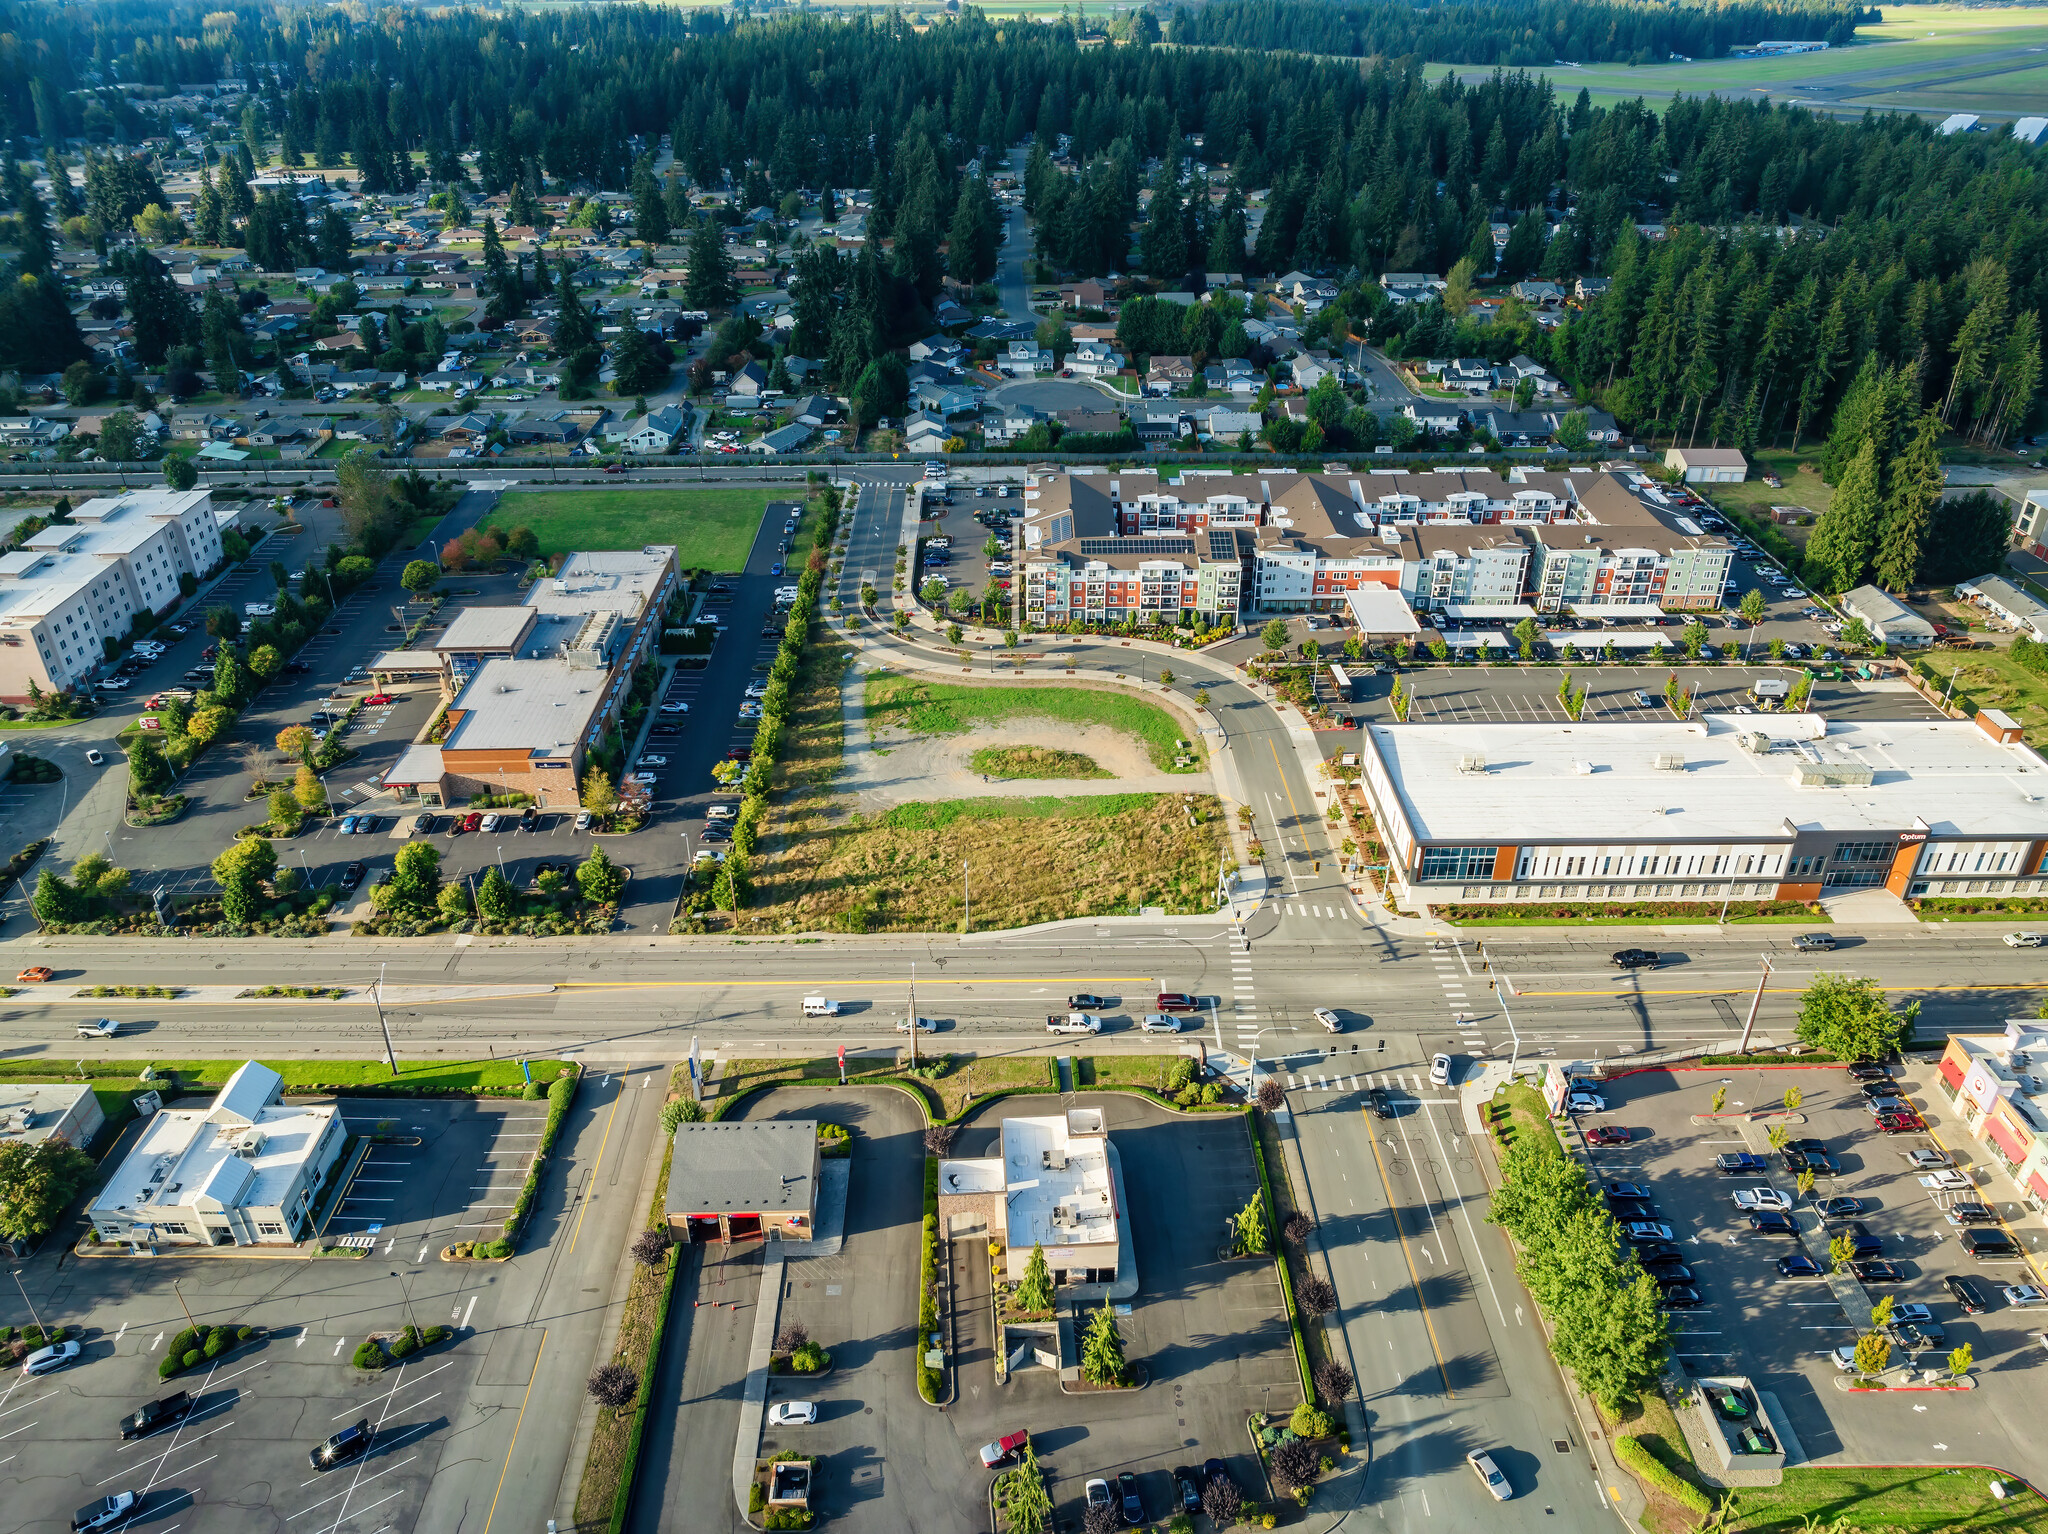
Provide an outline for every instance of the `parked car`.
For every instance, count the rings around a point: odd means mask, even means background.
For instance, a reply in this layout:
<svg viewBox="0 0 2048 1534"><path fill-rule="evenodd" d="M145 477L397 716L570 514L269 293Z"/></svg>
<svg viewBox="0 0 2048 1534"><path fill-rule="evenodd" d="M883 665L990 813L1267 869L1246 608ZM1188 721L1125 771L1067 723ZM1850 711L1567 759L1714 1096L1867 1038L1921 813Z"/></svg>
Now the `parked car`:
<svg viewBox="0 0 2048 1534"><path fill-rule="evenodd" d="M1702 1295L1696 1288L1689 1286L1672 1286L1662 1289L1659 1298L1659 1308L1665 1310L1696 1308L1704 1303Z"/></svg>
<svg viewBox="0 0 2048 1534"><path fill-rule="evenodd" d="M1202 1511L1201 1491L1198 1472L1193 1466L1180 1466L1173 1469L1172 1474L1177 1500L1182 1511L1191 1516Z"/></svg>
<svg viewBox="0 0 2048 1534"><path fill-rule="evenodd" d="M366 863L359 861L349 864L341 878L341 887L344 892L353 891L360 883L366 872Z"/></svg>
<svg viewBox="0 0 2048 1534"><path fill-rule="evenodd" d="M1982 1314L1989 1309L1988 1297L1976 1281L1966 1276L1948 1275L1943 1278L1944 1286L1966 1315Z"/></svg>
<svg viewBox="0 0 2048 1534"><path fill-rule="evenodd" d="M123 1491L100 1499L77 1510L72 1517L70 1527L74 1534L94 1534L100 1530L107 1529L131 1517L140 1503L142 1494L135 1491Z"/></svg>
<svg viewBox="0 0 2048 1534"><path fill-rule="evenodd" d="M1863 1222L1851 1220L1841 1233L1850 1240L1852 1257L1858 1259L1878 1256L1883 1250L1882 1239L1868 1228Z"/></svg>
<svg viewBox="0 0 2048 1534"><path fill-rule="evenodd" d="M470 812L462 817L459 824L459 829L464 832L476 832L480 830L483 816L478 812Z"/></svg>
<svg viewBox="0 0 2048 1534"><path fill-rule="evenodd" d="M1750 1234L1796 1236L1798 1227L1790 1214L1780 1211L1762 1211L1748 1215L1748 1226Z"/></svg>
<svg viewBox="0 0 2048 1534"><path fill-rule="evenodd" d="M1135 1526L1145 1522L1145 1515L1136 1475L1129 1471L1119 1472L1118 1479L1119 1498L1123 1519L1127 1525Z"/></svg>
<svg viewBox="0 0 2048 1534"><path fill-rule="evenodd" d="M1780 1258L1777 1263L1777 1270L1781 1278L1796 1279L1818 1278L1824 1276L1823 1271L1811 1258L1802 1254Z"/></svg>
<svg viewBox="0 0 2048 1534"><path fill-rule="evenodd" d="M687 702L677 701L664 701L659 707L659 712L665 715L687 715L690 711L690 706Z"/></svg>
<svg viewBox="0 0 2048 1534"><path fill-rule="evenodd" d="M1632 1131L1626 1127L1616 1126L1599 1126L1585 1130L1585 1136L1589 1144L1596 1146L1621 1146L1630 1143Z"/></svg>
<svg viewBox="0 0 2048 1534"><path fill-rule="evenodd" d="M1605 1112L1606 1108L1605 1098L1598 1094L1586 1092L1574 1092L1567 1094L1564 1102L1565 1112L1570 1115Z"/></svg>
<svg viewBox="0 0 2048 1534"><path fill-rule="evenodd" d="M188 1392L182 1391L150 1402L120 1419L119 1432L124 1441L141 1438L182 1421L190 1414L196 1404L195 1398Z"/></svg>
<svg viewBox="0 0 2048 1534"><path fill-rule="evenodd" d="M773 1404L768 1413L769 1426L807 1425L817 1421L817 1404L809 1401L781 1401Z"/></svg>
<svg viewBox="0 0 2048 1534"><path fill-rule="evenodd" d="M1936 1148L1916 1148L1902 1152L1911 1168L1918 1169L1946 1169L1951 1167L1951 1159L1946 1152Z"/></svg>
<svg viewBox="0 0 2048 1534"><path fill-rule="evenodd" d="M502 818L497 812L490 812L483 815L480 827L481 831L487 833L495 833L501 828Z"/></svg>
<svg viewBox="0 0 2048 1534"><path fill-rule="evenodd" d="M1850 1272L1858 1281L1867 1285L1904 1283L1906 1276L1903 1269L1895 1262L1880 1259L1850 1263Z"/></svg>
<svg viewBox="0 0 2048 1534"><path fill-rule="evenodd" d="M309 1463L316 1472L324 1472L360 1457L369 1451L374 1442L374 1432L368 1417L330 1437L309 1451Z"/></svg>
<svg viewBox="0 0 2048 1534"><path fill-rule="evenodd" d="M1084 1494L1086 1505L1091 1509L1098 1508L1113 1509L1114 1505L1108 1481L1102 1478L1091 1478L1085 1483Z"/></svg>
<svg viewBox="0 0 2048 1534"><path fill-rule="evenodd" d="M366 707L385 707L394 705L398 700L397 696L379 691L368 696L363 700Z"/></svg>
<svg viewBox="0 0 2048 1534"><path fill-rule="evenodd" d="M49 1345L31 1352L25 1358L21 1366L23 1374L29 1377L39 1377L65 1367L82 1357L82 1344L75 1341L66 1341Z"/></svg>
<svg viewBox="0 0 2048 1534"><path fill-rule="evenodd" d="M429 834L433 831L435 824L435 817L430 813L422 812L414 817L411 827L412 835L424 835Z"/></svg>
<svg viewBox="0 0 2048 1534"><path fill-rule="evenodd" d="M1763 1158L1752 1153L1722 1153L1716 1157L1716 1171L1723 1176L1762 1176L1768 1174L1768 1167Z"/></svg>
<svg viewBox="0 0 2048 1534"><path fill-rule="evenodd" d="M1621 1227L1627 1240L1634 1243L1667 1242L1673 1240L1673 1228L1664 1222L1629 1222Z"/></svg>
<svg viewBox="0 0 2048 1534"><path fill-rule="evenodd" d="M1733 1202L1738 1209L1751 1212L1765 1210L1785 1211L1791 1209L1791 1198L1776 1188L1765 1186L1740 1189L1733 1194Z"/></svg>
<svg viewBox="0 0 2048 1534"><path fill-rule="evenodd" d="M1890 1067L1882 1062L1870 1061L1852 1063L1845 1068L1852 1081L1863 1083L1888 1080L1890 1076Z"/></svg>
<svg viewBox="0 0 2048 1534"><path fill-rule="evenodd" d="M1925 1132L1927 1125L1917 1114L1895 1113L1879 1116L1876 1122L1879 1130L1886 1134L1913 1133Z"/></svg>
<svg viewBox="0 0 2048 1534"><path fill-rule="evenodd" d="M1786 1171L1795 1176L1809 1169L1818 1175L1834 1177L1841 1174L1840 1162L1829 1152L1818 1150L1801 1151L1787 1147L1780 1155Z"/></svg>

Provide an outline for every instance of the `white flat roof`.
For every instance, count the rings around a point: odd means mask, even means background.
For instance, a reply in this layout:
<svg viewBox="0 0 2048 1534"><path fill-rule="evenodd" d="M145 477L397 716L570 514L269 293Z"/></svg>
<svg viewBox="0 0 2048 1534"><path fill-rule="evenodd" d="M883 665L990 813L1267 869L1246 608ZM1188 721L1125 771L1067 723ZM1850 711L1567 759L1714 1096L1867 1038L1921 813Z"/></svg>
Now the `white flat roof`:
<svg viewBox="0 0 2048 1534"><path fill-rule="evenodd" d="M338 1110L332 1106L269 1106L256 1108L252 1126L262 1133L261 1151L248 1159L237 1155L234 1147L249 1125L215 1122L209 1110L163 1110L152 1116L139 1139L89 1207L95 1211L132 1213L147 1207L198 1208L204 1199L227 1207L269 1208L281 1205L303 1163L311 1156Z"/></svg>
<svg viewBox="0 0 2048 1534"><path fill-rule="evenodd" d="M1411 634L1421 632L1422 625L1415 617L1405 596L1396 588L1374 584L1347 593L1347 605L1354 621L1362 632L1378 634Z"/></svg>
<svg viewBox="0 0 2048 1534"><path fill-rule="evenodd" d="M1106 1139L1100 1135L1071 1137L1066 1116L1004 1119L1001 1132L1003 1174L1007 1192L1008 1241L1014 1249L1039 1244L1049 1247L1074 1247L1099 1243L1115 1247L1118 1239Z"/></svg>
<svg viewBox="0 0 2048 1534"><path fill-rule="evenodd" d="M559 660L494 658L482 665L449 709L464 715L443 743L442 751L526 749L540 756L570 756L604 700L611 678L608 672Z"/></svg>
<svg viewBox="0 0 2048 1534"><path fill-rule="evenodd" d="M2048 837L2048 763L2027 747L2002 745L1966 721L1827 721L1811 714L1786 716L1710 715L1696 721L1565 725L1504 723L1372 725L1367 733L1418 842L1516 844L1546 839L1624 841L1710 841L1784 837L1786 826L1848 832L1900 832L1923 818L1933 836ZM1867 768L1873 781L1854 787L1801 785L1801 769ZM1767 736L1774 748L1761 754L1744 747L1742 736ZM1656 765L1658 758L1683 760L1681 769Z"/></svg>
<svg viewBox="0 0 2048 1534"><path fill-rule="evenodd" d="M1505 603L1501 604L1445 604L1441 610L1442 615L1451 622L1483 621L1516 621L1537 616L1534 608L1526 604Z"/></svg>
<svg viewBox="0 0 2048 1534"><path fill-rule="evenodd" d="M575 552L567 556L558 574L534 582L523 605L546 613L584 615L610 610L631 622L639 620L676 551L673 546L650 546L640 551Z"/></svg>

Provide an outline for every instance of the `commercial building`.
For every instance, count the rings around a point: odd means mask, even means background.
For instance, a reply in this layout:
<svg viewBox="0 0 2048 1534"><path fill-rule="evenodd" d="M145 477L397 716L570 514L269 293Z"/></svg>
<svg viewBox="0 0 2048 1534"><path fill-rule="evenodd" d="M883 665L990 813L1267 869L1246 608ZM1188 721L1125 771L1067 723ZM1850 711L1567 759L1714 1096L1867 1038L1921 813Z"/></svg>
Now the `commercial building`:
<svg viewBox="0 0 2048 1534"><path fill-rule="evenodd" d="M1861 619L1874 637L1886 646L1911 648L1931 644L1936 636L1932 623L1887 593L1873 586L1861 586L1848 591L1842 599L1844 608L1852 617Z"/></svg>
<svg viewBox="0 0 2048 1534"><path fill-rule="evenodd" d="M138 614L166 612L182 599L180 576L200 577L221 562L220 527L209 490L178 491L158 488L90 500L73 510L69 521L49 526L0 559L0 701L26 703L31 680L43 691L62 691L80 686L108 659L107 642L127 637Z"/></svg>
<svg viewBox="0 0 2048 1534"><path fill-rule="evenodd" d="M1900 897L2048 893L2048 763L2021 741L2017 726L1993 712L1969 721L1828 721L1816 715L1718 716L1659 723L1373 725L1364 732L1363 779L1389 846L1392 877L1406 898L1425 903L1542 900L1812 900L1841 889L1882 885Z"/></svg>
<svg viewBox="0 0 2048 1534"><path fill-rule="evenodd" d="M84 1151L106 1121L97 1097L89 1086L75 1083L26 1084L8 1083L0 1086L0 1145L15 1143L35 1145L54 1138Z"/></svg>
<svg viewBox="0 0 2048 1534"><path fill-rule="evenodd" d="M1034 1247L1042 1247L1056 1284L1116 1284L1127 1217L1120 1204L1121 1180L1101 1110L1087 1107L1052 1116L1007 1118L1002 1122L997 1156L942 1160L937 1180L941 1232L948 1238L986 1233L1003 1242L1007 1278L1021 1280Z"/></svg>
<svg viewBox="0 0 2048 1534"><path fill-rule="evenodd" d="M778 1238L810 1240L815 1227L821 1163L817 1120L679 1123L675 1134L664 1210L674 1239L683 1243L759 1239L774 1233Z"/></svg>
<svg viewBox="0 0 2048 1534"><path fill-rule="evenodd" d="M470 608L456 616L431 652L440 658L445 714L403 753L383 780L402 797L438 807L478 793L526 793L542 808L573 808L589 752L617 722L630 695L633 672L654 653L664 612L679 586L674 546L649 546L640 550L570 554L555 576L535 582L521 606ZM417 668L421 652L392 652L372 665L381 672Z"/></svg>
<svg viewBox="0 0 2048 1534"><path fill-rule="evenodd" d="M1970 1134L1999 1160L2034 1213L2048 1214L2048 1023L2032 1019L2009 1019L2002 1034L1951 1035L1939 1063L1934 1084Z"/></svg>
<svg viewBox="0 0 2048 1534"><path fill-rule="evenodd" d="M338 1109L331 1105L284 1105L278 1073L252 1060L235 1070L208 1109L162 1109L149 1117L137 1142L88 1207L87 1215L102 1240L151 1245L290 1245L308 1234L317 1195L340 1159L347 1136Z"/></svg>
<svg viewBox="0 0 2048 1534"><path fill-rule="evenodd" d="M1372 471L1356 474L1186 472L1171 481L1152 471L1052 472L1028 480L1018 556L1017 606L1020 622L1177 621L1184 613L1211 624L1265 614L1344 611L1349 594L1376 586L1400 591L1418 611L1529 601L1542 613L1569 607L1707 610L1720 607L1733 548L1689 518L1684 505L1637 471L1514 469L1503 476L1484 470Z"/></svg>

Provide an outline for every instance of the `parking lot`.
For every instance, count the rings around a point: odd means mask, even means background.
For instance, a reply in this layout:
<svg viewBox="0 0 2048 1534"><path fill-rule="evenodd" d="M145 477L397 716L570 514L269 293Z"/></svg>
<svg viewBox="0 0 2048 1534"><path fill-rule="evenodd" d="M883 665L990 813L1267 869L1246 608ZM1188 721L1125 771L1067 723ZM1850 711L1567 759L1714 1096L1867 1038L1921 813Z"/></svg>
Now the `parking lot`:
<svg viewBox="0 0 2048 1534"><path fill-rule="evenodd" d="M1242 1120L1181 1120L1133 1097L1083 1095L1074 1104L1102 1108L1121 1162L1139 1285L1128 1315L1118 1316L1128 1358L1146 1368L1151 1382L1142 1392L1062 1393L1053 1371L1035 1367L1018 1370L1004 1388L995 1385L986 1314L964 1316L961 1324L980 1328L963 1336L958 1401L950 1412L959 1467L972 1467L977 1447L1023 1427L1030 1429L1061 1527L1080 1528L1085 1481L1133 1472L1149 1519L1171 1514L1171 1470L1177 1466L1221 1458L1249 1500L1265 1500L1261 1474L1245 1442L1244 1419L1254 1408L1292 1408L1301 1391L1275 1269L1270 1262L1219 1260L1226 1217L1243 1208L1258 1184ZM968 1121L953 1149L958 1156L987 1155L1003 1118L1047 1111L1027 1100L994 1104ZM968 1261L987 1259L981 1242L953 1242L956 1281ZM974 1505L963 1499L952 1527L971 1527ZM983 1491L987 1482L969 1473L958 1477Z"/></svg>
<svg viewBox="0 0 2048 1534"><path fill-rule="evenodd" d="M1961 1226L1945 1212L1962 1194L1924 1186L1906 1152L1943 1149L1937 1135L1878 1133L1861 1091L1839 1067L1807 1069L1642 1071L1603 1084L1607 1110L1580 1123L1628 1126L1629 1144L1586 1151L1597 1178L1646 1184L1704 1303L1677 1313L1677 1353L1692 1374L1746 1373L1776 1396L1807 1460L1825 1463L1987 1463L2033 1478L2048 1472L2048 1453L2025 1425L2040 1387L2042 1312L2009 1305L2000 1290L2031 1278L2024 1262L1973 1262L1960 1247ZM1928 1334L1918 1367L1945 1370L1949 1350L1963 1343L1973 1348L1978 1390L1900 1395L1838 1391L1832 1349L1853 1344L1870 1317L1848 1314L1829 1279L1780 1277L1778 1259L1816 1251L1824 1268L1827 1235L1846 1233L1853 1218L1882 1244L1878 1260L1896 1265L1899 1281L1840 1286L1852 1309L1890 1297L1896 1305L1926 1304L1942 1336ZM1803 1094L1790 1138L1821 1140L1840 1165L1839 1175L1818 1175L1811 1198L1801 1197L1781 1155L1769 1153L1762 1126L1690 1121L1711 1111L1712 1093L1726 1085L1725 1113L1779 1106L1788 1087ZM1797 1224L1820 1240L1752 1234L1733 1193L1767 1184L1790 1199ZM1767 1155L1768 1177L1719 1175L1714 1158L1747 1150ZM1969 1277L1990 1301L1983 1314L1967 1315L1942 1281L1952 1275ZM1910 1062L1900 1073L1904 1097L1922 1107L1930 1065ZM1811 1199L1851 1197L1862 1207L1823 1226ZM1975 1146L1949 1147L1966 1166ZM1903 1333L1891 1362L1908 1362Z"/></svg>
<svg viewBox="0 0 2048 1534"><path fill-rule="evenodd" d="M119 1527L158 1534L362 1533L454 1526L491 1495L521 1395L533 1375L541 1329L526 1326L543 1270L433 1262L433 1249L499 1221L531 1153L544 1105L515 1101L385 1102L345 1099L339 1104L353 1133L385 1131L399 1142L378 1145L328 1228L379 1240L362 1258L264 1260L245 1255L68 1259L39 1254L25 1283L42 1320L81 1327L85 1354L66 1370L34 1380L11 1373L0 1391L0 1478L16 1525L58 1529L84 1503L129 1490L141 1494L140 1509ZM167 1382L156 1368L188 1313L200 1325L252 1326L260 1335ZM408 1324L452 1326L456 1335L377 1375L354 1369L352 1352L370 1334L394 1335ZM185 1389L198 1401L190 1418L134 1443L121 1442L116 1421L146 1402ZM369 1453L324 1474L309 1466L308 1451L331 1435L367 1418L375 1434Z"/></svg>
<svg viewBox="0 0 2048 1534"><path fill-rule="evenodd" d="M1023 508L1016 496L998 497L995 487L958 484L949 488L950 504L941 503L928 494L924 503L929 516L922 525L918 590L931 575L947 578L951 591L964 592L972 601L975 612L993 580L1006 583L1010 577L1009 559L998 560L993 568L983 549L993 531L1009 536L1008 517L1021 515ZM948 540L936 550L931 542L933 538ZM1005 603L1008 599L1007 583L1000 589Z"/></svg>

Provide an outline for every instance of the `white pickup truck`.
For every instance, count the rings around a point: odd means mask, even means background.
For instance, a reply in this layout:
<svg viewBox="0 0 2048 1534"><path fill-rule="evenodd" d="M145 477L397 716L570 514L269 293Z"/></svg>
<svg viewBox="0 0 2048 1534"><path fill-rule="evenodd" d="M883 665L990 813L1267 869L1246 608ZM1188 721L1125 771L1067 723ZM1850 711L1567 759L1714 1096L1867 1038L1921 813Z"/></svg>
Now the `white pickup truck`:
<svg viewBox="0 0 2048 1534"><path fill-rule="evenodd" d="M1100 1019L1087 1013L1071 1012L1070 1013L1049 1015L1046 1022L1047 1032L1055 1034L1099 1034L1102 1029Z"/></svg>
<svg viewBox="0 0 2048 1534"><path fill-rule="evenodd" d="M1746 1212L1769 1210L1785 1211L1791 1208L1791 1199L1781 1191L1768 1187L1754 1187L1737 1190L1733 1196L1735 1207Z"/></svg>

